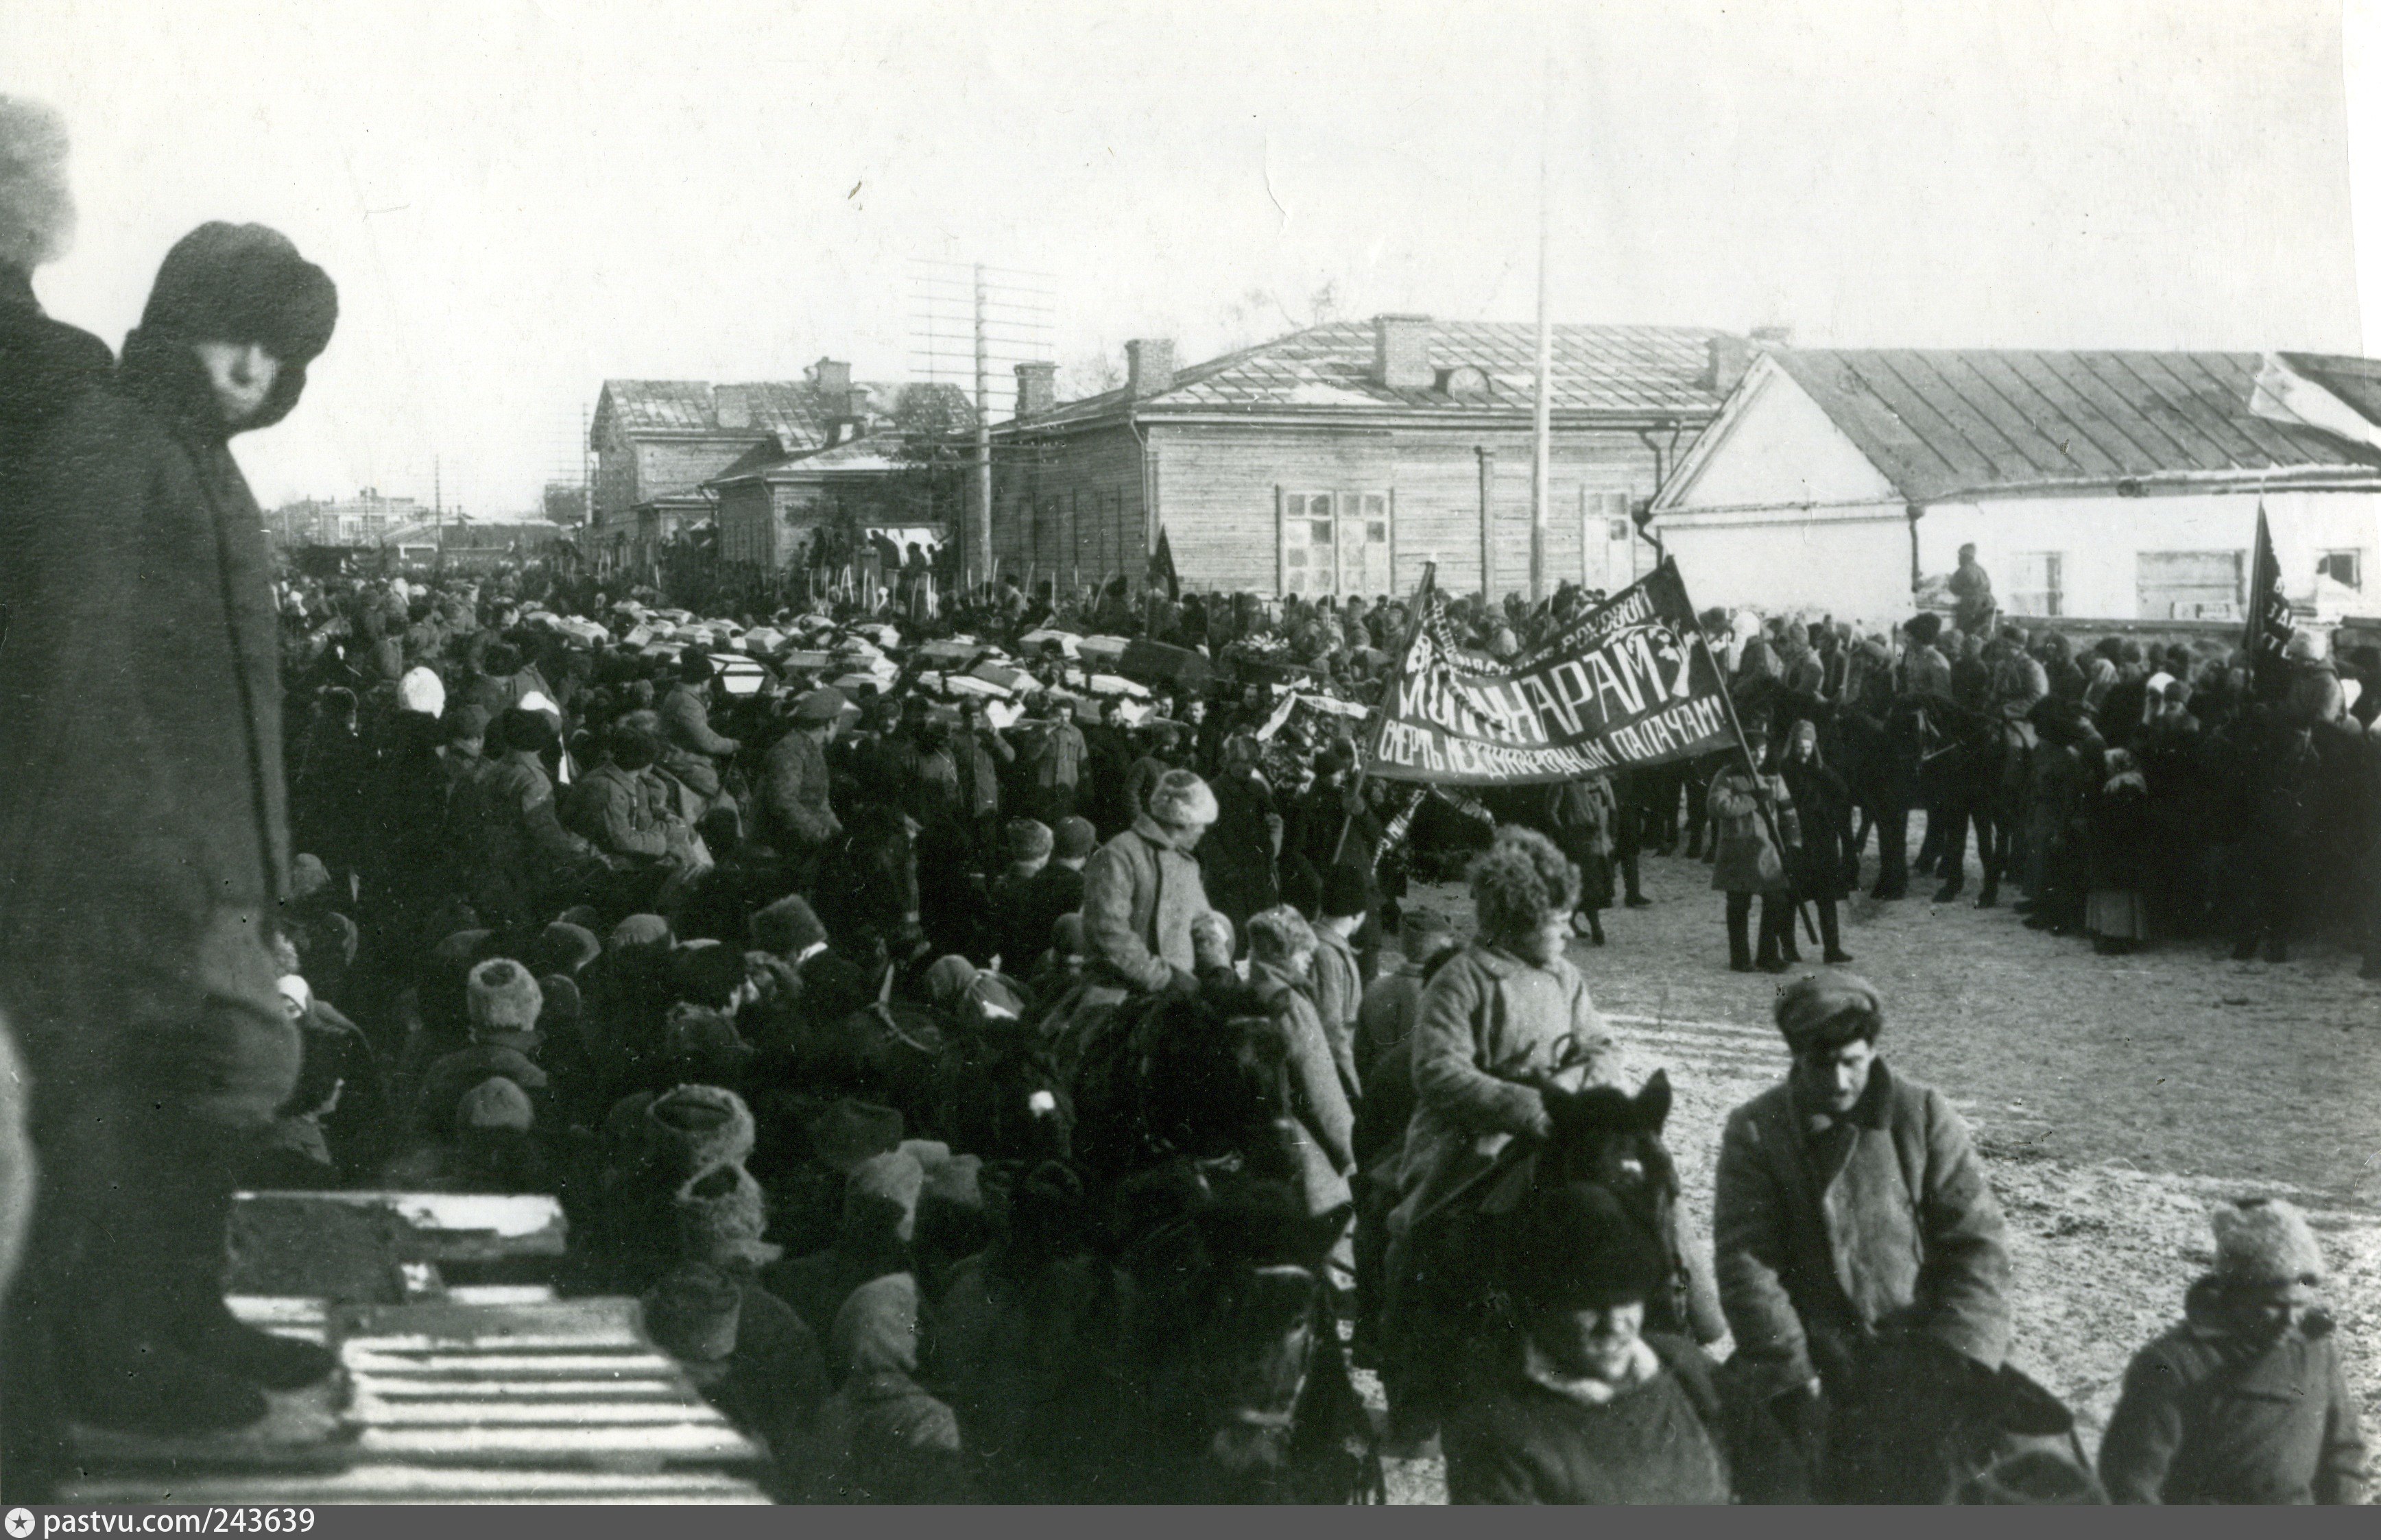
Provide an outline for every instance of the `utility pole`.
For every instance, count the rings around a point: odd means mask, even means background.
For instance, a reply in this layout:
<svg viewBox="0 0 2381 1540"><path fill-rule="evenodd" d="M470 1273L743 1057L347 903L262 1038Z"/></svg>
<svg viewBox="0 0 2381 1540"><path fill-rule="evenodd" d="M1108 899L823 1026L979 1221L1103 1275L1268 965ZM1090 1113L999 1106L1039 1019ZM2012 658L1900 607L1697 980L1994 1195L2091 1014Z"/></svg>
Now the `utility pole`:
<svg viewBox="0 0 2381 1540"><path fill-rule="evenodd" d="M1533 604L1545 600L1546 582L1546 541L1550 495L1551 339L1548 275L1551 256L1550 168L1551 127L1554 105L1554 63L1550 52L1545 59L1541 132L1539 264L1535 347L1535 387L1530 562L1531 598Z"/></svg>
<svg viewBox="0 0 2381 1540"><path fill-rule="evenodd" d="M970 588L991 579L991 504L993 493L991 458L989 375L988 289L984 264L978 263L973 267L975 455L974 485L964 548L964 581Z"/></svg>

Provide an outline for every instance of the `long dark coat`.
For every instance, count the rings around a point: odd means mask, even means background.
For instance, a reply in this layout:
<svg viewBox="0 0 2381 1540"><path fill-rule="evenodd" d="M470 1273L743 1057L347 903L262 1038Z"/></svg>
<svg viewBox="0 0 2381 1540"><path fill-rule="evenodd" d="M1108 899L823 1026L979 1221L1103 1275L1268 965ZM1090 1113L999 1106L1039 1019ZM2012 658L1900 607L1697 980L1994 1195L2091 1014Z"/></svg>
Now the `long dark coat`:
<svg viewBox="0 0 2381 1540"><path fill-rule="evenodd" d="M187 348L134 333L114 385L86 392L46 436L0 524L0 600L13 615L0 671L0 994L31 1045L72 1039L96 1054L78 1068L106 1073L112 1052L195 1021L207 1005L272 1031L287 1031L263 937L273 905L287 890L288 820L283 765L278 636L260 511L230 452L203 369ZM303 372L289 371L258 426L293 407Z"/></svg>
<svg viewBox="0 0 2381 1540"><path fill-rule="evenodd" d="M1234 771L1211 783L1218 803L1218 816L1195 850L1209 903L1233 922L1236 935L1244 935L1249 917L1281 901L1271 827L1278 815L1272 790L1261 777L1248 771Z"/></svg>
<svg viewBox="0 0 2381 1540"><path fill-rule="evenodd" d="M1843 779L1822 760L1796 761L1790 757L1780 762L1778 771L1799 816L1801 844L1789 853L1789 874L1798 898L1814 900L1841 900L1850 895L1852 886L1845 878L1845 837L1850 825L1850 794Z"/></svg>

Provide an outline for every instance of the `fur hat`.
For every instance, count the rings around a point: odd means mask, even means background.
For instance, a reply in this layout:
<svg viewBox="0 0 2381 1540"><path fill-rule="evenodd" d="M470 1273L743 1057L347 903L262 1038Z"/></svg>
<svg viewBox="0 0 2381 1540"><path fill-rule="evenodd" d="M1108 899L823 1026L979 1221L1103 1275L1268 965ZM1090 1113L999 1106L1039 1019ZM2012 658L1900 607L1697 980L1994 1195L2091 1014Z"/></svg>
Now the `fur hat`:
<svg viewBox="0 0 2381 1540"><path fill-rule="evenodd" d="M1904 625L1903 629L1917 642L1923 645L1931 645L1941 637L1944 623L1940 614L1929 611L1919 614Z"/></svg>
<svg viewBox="0 0 2381 1540"><path fill-rule="evenodd" d="M1051 855L1055 847L1055 837L1050 827L1034 819L1019 818L1009 821L1006 832L1007 849L1012 861L1022 862L1044 859Z"/></svg>
<svg viewBox="0 0 2381 1540"><path fill-rule="evenodd" d="M524 959L542 977L548 974L574 975L601 954L602 947L592 931L572 923L558 920L547 924L525 952Z"/></svg>
<svg viewBox="0 0 2381 1540"><path fill-rule="evenodd" d="M1302 915L1293 907L1283 903L1251 916L1247 930L1252 954L1268 960L1284 960L1300 952L1312 953L1318 945L1313 930Z"/></svg>
<svg viewBox="0 0 2381 1540"><path fill-rule="evenodd" d="M1541 1191L1517 1216L1517 1228L1501 1262L1506 1283L1522 1299L1553 1309L1597 1308L1645 1301L1659 1285L1667 1269L1660 1252L1606 1189L1586 1185L1562 1185Z"/></svg>
<svg viewBox="0 0 2381 1540"><path fill-rule="evenodd" d="M1325 875L1321 916L1325 919L1348 918L1367 913L1370 908L1366 874L1359 867L1343 862L1331 867Z"/></svg>
<svg viewBox="0 0 2381 1540"><path fill-rule="evenodd" d="M28 273L63 255L71 241L75 222L75 208L65 167L69 145L66 118L49 104L22 97L0 95L0 263Z"/></svg>
<svg viewBox="0 0 2381 1540"><path fill-rule="evenodd" d="M326 348L337 319L336 287L321 268L304 260L286 236L264 226L209 222L186 234L166 253L140 320L141 331L187 342L219 341L260 344L287 369L301 370Z"/></svg>
<svg viewBox="0 0 2381 1540"><path fill-rule="evenodd" d="M584 1020L584 1001L574 978L556 973L540 976L539 984L543 998L539 1019L541 1033L576 1027Z"/></svg>
<svg viewBox="0 0 2381 1540"><path fill-rule="evenodd" d="M845 1192L843 1232L858 1240L894 1234L906 1241L914 1233L916 1209L925 1183L925 1168L912 1154L898 1149L864 1159L849 1172Z"/></svg>
<svg viewBox="0 0 2381 1540"><path fill-rule="evenodd" d="M443 721L445 741L451 744L485 739L490 720L489 714L481 706L466 703L457 705L444 714Z"/></svg>
<svg viewBox="0 0 2381 1540"><path fill-rule="evenodd" d="M1446 917L1428 908L1408 908L1400 915L1399 933L1401 948L1408 960L1418 964L1426 962L1455 939L1453 927Z"/></svg>
<svg viewBox="0 0 2381 1540"><path fill-rule="evenodd" d="M903 1118L897 1109L846 1097L836 1102L811 1121L807 1131L814 1158L829 1167L848 1175L869 1158L897 1150L903 1135Z"/></svg>
<svg viewBox="0 0 2381 1540"><path fill-rule="evenodd" d="M493 1075L466 1092L458 1103L455 1119L457 1136L464 1136L474 1131L507 1129L526 1132L534 1125L533 1106L525 1091L510 1078Z"/></svg>
<svg viewBox="0 0 2381 1540"><path fill-rule="evenodd" d="M398 680L397 694L400 709L434 717L442 716L446 708L446 691L443 682L435 672L425 666L415 666L405 673Z"/></svg>
<svg viewBox="0 0 2381 1540"><path fill-rule="evenodd" d="M720 1165L689 1180L673 1197L685 1254L690 1261L727 1266L741 1264L763 1266L782 1257L783 1249L763 1240L767 1214L763 1190L741 1164Z"/></svg>
<svg viewBox="0 0 2381 1540"><path fill-rule="evenodd" d="M1158 824L1175 828L1205 827L1215 822L1219 812L1215 797L1203 780L1190 771L1177 769L1166 771L1149 794L1149 813Z"/></svg>
<svg viewBox="0 0 2381 1540"><path fill-rule="evenodd" d="M605 944L607 950L614 951L641 947L670 947L674 940L668 922L658 915L647 914L632 914L620 921L612 930Z"/></svg>
<svg viewBox="0 0 2381 1540"><path fill-rule="evenodd" d="M1520 937L1539 931L1552 916L1569 913L1575 907L1581 879L1577 869L1546 837L1532 830L1509 826L1499 829L1490 849L1473 861L1469 876L1480 936L1485 940Z"/></svg>
<svg viewBox="0 0 2381 1540"><path fill-rule="evenodd" d="M822 687L805 693L795 702L791 713L793 720L800 725L813 726L835 721L839 717L846 704L846 699L841 691L832 687Z"/></svg>
<svg viewBox="0 0 2381 1540"><path fill-rule="evenodd" d="M641 1301L646 1326L655 1343L675 1357L696 1365L721 1363L732 1354L737 1342L743 1292L739 1283L716 1267L691 1262L669 1272Z"/></svg>
<svg viewBox="0 0 2381 1540"><path fill-rule="evenodd" d="M558 743L558 736L552 719L543 713L522 704L505 710L499 721L505 748L509 752L526 752L542 754L552 751Z"/></svg>
<svg viewBox="0 0 2381 1540"><path fill-rule="evenodd" d="M1078 815L1064 819L1054 831L1053 859L1063 861L1085 860L1096 849L1098 841L1095 827L1089 820Z"/></svg>
<svg viewBox="0 0 2381 1540"><path fill-rule="evenodd" d="M326 867L319 856L310 853L299 853L293 861L291 870L291 898L301 902L329 888L331 878Z"/></svg>
<svg viewBox="0 0 2381 1540"><path fill-rule="evenodd" d="M1882 1000L1874 986L1862 977L1838 969L1822 968L1779 987L1775 1000L1774 1018L1789 1048L1798 1049L1806 1043L1822 1044L1864 1037L1873 1043L1882 1028Z"/></svg>
<svg viewBox="0 0 2381 1540"><path fill-rule="evenodd" d="M506 1033L525 1033L534 1031L543 1004L543 995L535 977L519 963L505 958L491 958L471 969L467 984L470 1018L474 1038Z"/></svg>
<svg viewBox="0 0 2381 1540"><path fill-rule="evenodd" d="M2211 1216L2216 1244L2216 1275L2229 1281L2251 1283L2320 1282L2326 1273L2323 1256L2313 1231L2301 1211L2284 1199L2250 1199L2215 1208Z"/></svg>
<svg viewBox="0 0 2381 1540"><path fill-rule="evenodd" d="M649 1104L644 1114L649 1140L673 1170L688 1178L719 1166L742 1163L751 1155L756 1132L752 1115L741 1097L724 1088L703 1085L680 1085Z"/></svg>
<svg viewBox="0 0 2381 1540"><path fill-rule="evenodd" d="M824 929L807 899L793 894L770 904L753 914L748 923L752 941L758 949L788 958L826 938Z"/></svg>

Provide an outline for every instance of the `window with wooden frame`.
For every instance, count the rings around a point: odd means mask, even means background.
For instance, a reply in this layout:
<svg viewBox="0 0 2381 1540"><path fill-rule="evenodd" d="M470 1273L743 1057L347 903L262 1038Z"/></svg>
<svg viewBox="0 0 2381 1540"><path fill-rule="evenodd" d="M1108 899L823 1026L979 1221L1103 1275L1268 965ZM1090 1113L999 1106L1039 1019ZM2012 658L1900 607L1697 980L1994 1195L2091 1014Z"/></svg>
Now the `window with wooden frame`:
<svg viewBox="0 0 2381 1540"><path fill-rule="evenodd" d="M2137 553L2137 618L2238 618L2246 601L2244 579L2248 553L2243 550L2144 552Z"/></svg>
<svg viewBox="0 0 2381 1540"><path fill-rule="evenodd" d="M1283 593L1316 596L1338 592L1337 561L1338 536L1335 516L1335 494L1297 492L1283 494L1278 532Z"/></svg>
<svg viewBox="0 0 2381 1540"><path fill-rule="evenodd" d="M2317 577L2326 578L2354 591L2362 591L2362 550L2327 550L2320 554L2316 565Z"/></svg>
<svg viewBox="0 0 2381 1540"><path fill-rule="evenodd" d="M2064 615L2063 553L2057 552L2017 553L2009 578L2009 611L2013 615L2056 618Z"/></svg>

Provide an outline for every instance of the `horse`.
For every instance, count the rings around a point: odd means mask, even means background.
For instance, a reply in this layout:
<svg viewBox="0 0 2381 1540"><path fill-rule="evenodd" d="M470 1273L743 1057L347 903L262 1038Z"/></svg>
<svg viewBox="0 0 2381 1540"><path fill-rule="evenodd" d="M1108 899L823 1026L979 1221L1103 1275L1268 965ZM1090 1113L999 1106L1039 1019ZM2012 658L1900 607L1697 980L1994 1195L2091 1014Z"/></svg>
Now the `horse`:
<svg viewBox="0 0 2381 1540"><path fill-rule="evenodd" d="M1425 1421L1450 1412L1520 1327L1498 1281L1501 1265L1520 1241L1516 1227L1533 1192L1551 1185L1591 1185L1609 1192L1618 1210L1651 1241L1667 1265L1646 1304L1643 1328L1712 1342L1723 1332L1715 1295L1691 1269L1679 1226L1679 1179L1660 1137L1673 1099L1666 1071L1656 1070L1635 1096L1606 1085L1567 1093L1549 1077L1533 1078L1554 1127L1551 1138L1508 1140L1496 1156L1411 1222L1406 1265L1391 1284L1388 1330L1398 1382L1419 1398Z"/></svg>
<svg viewBox="0 0 2381 1540"><path fill-rule="evenodd" d="M1088 1176L1108 1185L1173 1159L1220 1159L1264 1143L1273 1123L1289 1113L1288 1041L1271 1017L1252 1007L1243 1013L1216 999L1134 996L1084 1028L1071 1084L1076 1117L1074 1149Z"/></svg>
<svg viewBox="0 0 2381 1540"><path fill-rule="evenodd" d="M1068 1160L1073 1153L1074 1103L1052 1047L1028 1024L1014 1018L982 1017L960 1024L948 1036L934 1069L934 1116L930 1126L956 1149L981 1155L986 1161L1007 1160L1033 1163L1045 1159Z"/></svg>

